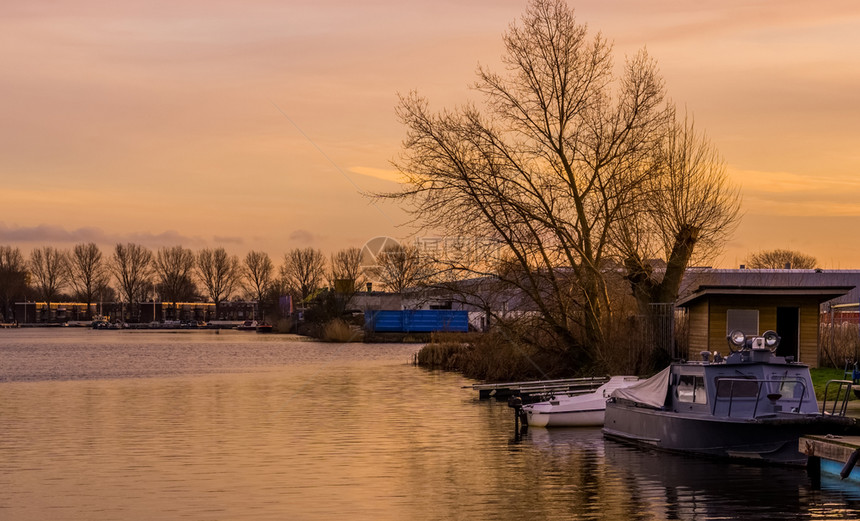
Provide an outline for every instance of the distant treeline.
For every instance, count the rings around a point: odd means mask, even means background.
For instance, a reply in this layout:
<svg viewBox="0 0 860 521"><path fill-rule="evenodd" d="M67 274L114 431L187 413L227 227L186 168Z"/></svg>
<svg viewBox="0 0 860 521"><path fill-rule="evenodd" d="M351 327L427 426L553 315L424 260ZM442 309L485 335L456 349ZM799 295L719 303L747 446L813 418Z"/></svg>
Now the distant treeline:
<svg viewBox="0 0 860 521"><path fill-rule="evenodd" d="M321 250L310 248L296 248L286 253L278 267L266 252L251 250L243 257L229 254L224 248L206 248L195 251L181 246L164 247L154 250L135 243L121 243L106 252L94 243L81 243L67 250L48 246L34 248L27 257L17 246L0 245L0 311L5 321L15 320L14 302L36 300L49 303L64 302L118 302L135 303L149 301L176 302L213 302L218 307L222 302L235 299L257 301L261 315L271 308L275 308L280 297L290 295L295 303L309 303L323 292L337 285L339 292L347 297L366 283L360 248L348 248L337 252L327 259Z"/></svg>

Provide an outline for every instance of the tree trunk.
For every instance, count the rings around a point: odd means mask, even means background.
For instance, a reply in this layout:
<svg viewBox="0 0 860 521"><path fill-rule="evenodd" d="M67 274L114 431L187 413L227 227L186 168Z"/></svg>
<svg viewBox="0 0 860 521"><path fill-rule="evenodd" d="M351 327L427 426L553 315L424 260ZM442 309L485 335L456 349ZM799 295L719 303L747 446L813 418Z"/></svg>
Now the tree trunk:
<svg viewBox="0 0 860 521"><path fill-rule="evenodd" d="M663 277L660 281L655 280L653 267L634 254L625 259L626 277L630 283L632 292L638 304L641 314L649 315L649 304L674 302L677 298L681 282L697 241L699 231L697 227L686 226L676 235L672 250L667 263Z"/></svg>

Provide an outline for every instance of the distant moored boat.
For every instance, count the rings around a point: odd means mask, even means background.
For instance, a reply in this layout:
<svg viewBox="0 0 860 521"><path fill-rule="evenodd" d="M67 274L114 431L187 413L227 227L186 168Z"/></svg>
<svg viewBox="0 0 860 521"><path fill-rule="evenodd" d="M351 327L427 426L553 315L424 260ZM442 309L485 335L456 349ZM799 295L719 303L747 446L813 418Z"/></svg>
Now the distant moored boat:
<svg viewBox="0 0 860 521"><path fill-rule="evenodd" d="M273 327L271 324L265 323L261 323L256 326L256 332L259 333L270 333L273 331Z"/></svg>
<svg viewBox="0 0 860 521"><path fill-rule="evenodd" d="M246 320L240 325L236 326L235 330L246 331L255 331L258 325L257 320Z"/></svg>

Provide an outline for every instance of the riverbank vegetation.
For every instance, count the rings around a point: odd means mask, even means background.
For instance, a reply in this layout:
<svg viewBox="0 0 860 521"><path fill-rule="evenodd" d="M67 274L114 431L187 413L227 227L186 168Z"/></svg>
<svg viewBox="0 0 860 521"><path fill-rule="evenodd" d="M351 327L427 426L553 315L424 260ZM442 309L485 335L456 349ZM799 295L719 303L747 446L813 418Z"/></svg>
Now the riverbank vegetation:
<svg viewBox="0 0 860 521"><path fill-rule="evenodd" d="M547 379L615 374L635 374L646 375L652 372L654 367L662 367L670 361L663 351L642 340L642 324L634 320L627 323L627 330L610 330L610 337L615 339L614 346L601 352L602 370L595 370L593 365L576 364L577 358L571 355L571 347L558 342L551 331L546 331L534 326L534 320L521 320L509 322L486 333L455 334L451 333L437 333L432 335L429 342L417 354L417 365L433 369L441 369L459 372L468 377L484 381L515 381L535 379Z"/></svg>
<svg viewBox="0 0 860 521"><path fill-rule="evenodd" d="M430 369L440 369L459 372L468 377L478 380L492 382L563 378L577 376L595 376L597 373L583 373L570 363L570 358L559 352L554 353L529 344L515 344L511 338L497 332L488 334L434 334L429 343L419 350L416 359L418 365ZM810 369L816 397L821 401L824 397L826 383L831 380L851 380L851 375L846 376L843 367L820 367ZM833 399L836 388L831 385L829 400ZM856 400L852 392L848 399ZM853 365L849 364L848 370L853 370ZM650 376L648 372L640 376Z"/></svg>
<svg viewBox="0 0 860 521"><path fill-rule="evenodd" d="M434 335L431 342L426 345L418 352L417 361L419 366L434 369L441 369L459 372L470 378L488 381L503 381L556 378L568 375L575 370L564 353L541 349L534 344L517 342L500 331L490 333L462 335L444 334Z"/></svg>
<svg viewBox="0 0 860 521"><path fill-rule="evenodd" d="M337 318L323 324L320 338L327 342L344 343L361 341L363 338L363 333L360 327L355 325L351 325L344 320Z"/></svg>
<svg viewBox="0 0 860 521"><path fill-rule="evenodd" d="M821 323L819 330L819 343L821 347L822 357L821 364L842 369L847 362L853 363L860 361L860 332L856 323Z"/></svg>

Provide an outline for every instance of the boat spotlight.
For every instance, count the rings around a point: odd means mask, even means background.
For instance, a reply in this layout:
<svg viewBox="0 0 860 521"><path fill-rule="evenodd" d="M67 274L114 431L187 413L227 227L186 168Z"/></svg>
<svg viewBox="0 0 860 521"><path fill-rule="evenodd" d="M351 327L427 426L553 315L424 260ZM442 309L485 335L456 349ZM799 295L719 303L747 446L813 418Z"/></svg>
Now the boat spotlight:
<svg viewBox="0 0 860 521"><path fill-rule="evenodd" d="M729 348L740 349L744 347L746 342L746 338L744 334L741 330L734 330L729 334L727 338L729 343Z"/></svg>
<svg viewBox="0 0 860 521"><path fill-rule="evenodd" d="M781 339L776 332L772 330L767 330L762 336L764 339L765 346L769 349L774 350L778 347Z"/></svg>

